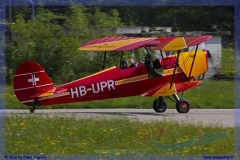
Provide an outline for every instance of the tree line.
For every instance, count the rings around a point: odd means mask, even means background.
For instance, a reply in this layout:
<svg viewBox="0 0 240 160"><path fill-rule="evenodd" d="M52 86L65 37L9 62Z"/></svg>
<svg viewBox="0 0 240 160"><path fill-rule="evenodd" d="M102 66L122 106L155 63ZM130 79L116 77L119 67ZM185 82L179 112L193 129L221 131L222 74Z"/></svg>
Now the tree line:
<svg viewBox="0 0 240 160"><path fill-rule="evenodd" d="M75 6L43 7L39 6L35 8L35 13L33 18L31 6L15 6L11 8L12 13L10 15L10 7L7 8L7 35L6 39L7 43L6 48L6 83L11 84L16 70L19 65L26 60L32 60L37 62L43 66L50 77L56 83L62 83L77 79L98 71L102 68L103 53L99 52L83 52L78 50L79 46L85 42L101 37L106 36L116 35L115 29L119 26L145 26L154 27L156 26L171 27L176 31L233 31L233 7L163 7L159 6L145 7L113 7L85 7ZM108 53L108 67L112 65L118 65L120 53ZM138 51L136 54L138 59L142 58Z"/></svg>

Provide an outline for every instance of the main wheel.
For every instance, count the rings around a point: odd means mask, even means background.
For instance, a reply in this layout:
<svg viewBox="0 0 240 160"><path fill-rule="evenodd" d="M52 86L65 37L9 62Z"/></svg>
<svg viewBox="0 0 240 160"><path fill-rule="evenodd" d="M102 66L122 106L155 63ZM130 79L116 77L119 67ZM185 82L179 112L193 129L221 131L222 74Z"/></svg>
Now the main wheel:
<svg viewBox="0 0 240 160"><path fill-rule="evenodd" d="M163 98L158 98L156 99L155 99L153 103L153 107L154 111L158 113L162 113L166 111L167 109L167 103L166 102L161 99Z"/></svg>
<svg viewBox="0 0 240 160"><path fill-rule="evenodd" d="M190 109L190 105L188 101L184 99L179 99L181 100L177 101L176 106L176 110L180 113L188 113Z"/></svg>

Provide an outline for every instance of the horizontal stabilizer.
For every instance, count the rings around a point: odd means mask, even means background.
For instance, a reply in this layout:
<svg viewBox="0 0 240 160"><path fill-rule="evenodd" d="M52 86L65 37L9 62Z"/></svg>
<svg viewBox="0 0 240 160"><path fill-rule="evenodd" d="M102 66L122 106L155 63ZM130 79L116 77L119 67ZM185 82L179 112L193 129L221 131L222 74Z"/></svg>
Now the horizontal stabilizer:
<svg viewBox="0 0 240 160"><path fill-rule="evenodd" d="M46 92L42 93L38 93L30 97L31 99L43 97L51 96L56 94L60 94L65 92L69 89L63 88L56 88L58 89L54 88L52 89L51 89Z"/></svg>

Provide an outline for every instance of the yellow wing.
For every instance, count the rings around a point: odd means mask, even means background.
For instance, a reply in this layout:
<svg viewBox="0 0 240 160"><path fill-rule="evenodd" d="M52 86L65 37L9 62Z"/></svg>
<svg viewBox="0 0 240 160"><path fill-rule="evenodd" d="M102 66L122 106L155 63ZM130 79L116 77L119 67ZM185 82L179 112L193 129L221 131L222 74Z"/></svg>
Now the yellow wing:
<svg viewBox="0 0 240 160"><path fill-rule="evenodd" d="M154 38L132 37L103 37L105 38L101 38L93 40L84 44L79 47L79 50L92 51L115 51L132 50L138 48L150 46L156 46L160 43L159 38Z"/></svg>

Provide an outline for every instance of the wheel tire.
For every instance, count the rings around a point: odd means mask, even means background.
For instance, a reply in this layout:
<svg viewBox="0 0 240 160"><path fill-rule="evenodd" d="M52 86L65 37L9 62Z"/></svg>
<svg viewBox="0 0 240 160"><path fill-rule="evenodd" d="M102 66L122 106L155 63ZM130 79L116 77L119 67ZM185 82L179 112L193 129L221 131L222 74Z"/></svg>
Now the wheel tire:
<svg viewBox="0 0 240 160"><path fill-rule="evenodd" d="M166 111L167 109L167 103L165 101L161 101L160 99L160 102L158 97L157 99L155 99L153 103L153 107L154 111L158 113L162 113Z"/></svg>
<svg viewBox="0 0 240 160"><path fill-rule="evenodd" d="M30 110L30 113L34 113L34 109L32 107Z"/></svg>
<svg viewBox="0 0 240 160"><path fill-rule="evenodd" d="M188 101L184 99L179 99L181 100L177 101L176 106L176 110L180 113L188 113L190 109L190 105Z"/></svg>

